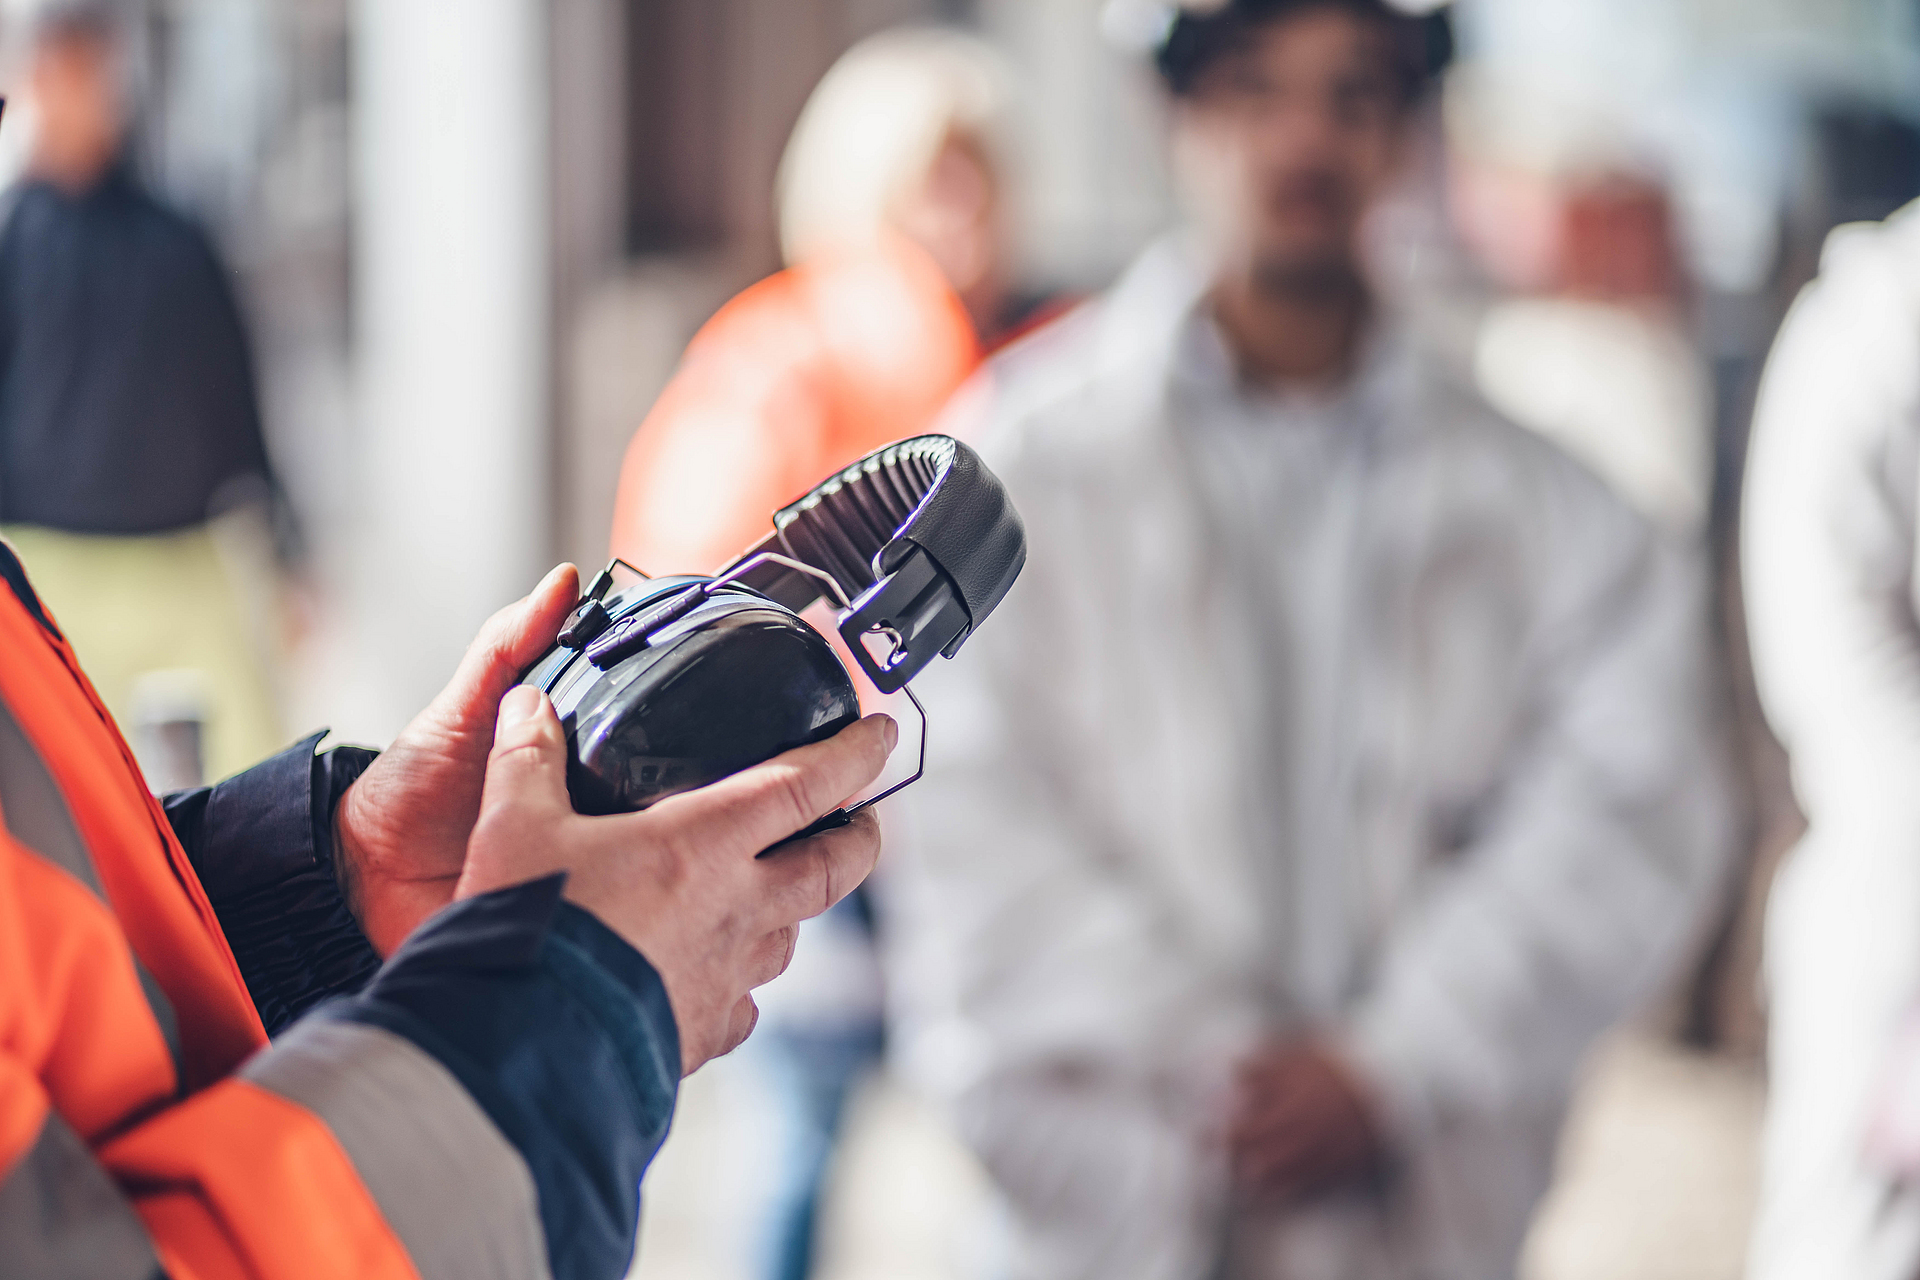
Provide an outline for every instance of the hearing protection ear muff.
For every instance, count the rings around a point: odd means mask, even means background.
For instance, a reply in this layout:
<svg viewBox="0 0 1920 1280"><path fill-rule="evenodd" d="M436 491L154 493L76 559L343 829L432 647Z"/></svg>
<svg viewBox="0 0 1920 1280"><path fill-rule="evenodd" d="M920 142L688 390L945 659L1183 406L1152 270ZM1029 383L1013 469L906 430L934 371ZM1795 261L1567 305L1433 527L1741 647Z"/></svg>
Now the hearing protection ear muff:
<svg viewBox="0 0 1920 1280"><path fill-rule="evenodd" d="M897 692L938 654L951 658L1009 590L1025 562L1024 529L1001 485L971 448L949 437L930 434L891 445L827 481L774 516L775 531L723 571L798 612L822 597L823 569L846 606L837 618L838 630L869 679L884 693ZM876 653L875 639L887 641L884 652Z"/></svg>
<svg viewBox="0 0 1920 1280"><path fill-rule="evenodd" d="M868 679L884 694L902 690L938 654L951 658L1009 590L1025 562L1024 529L1001 484L971 448L947 436L929 435L898 442L854 464L773 515L773 532L713 577L650 578L617 559L596 577L549 652L522 679L550 694L569 745L568 785L575 807L583 813L631 812L837 732L861 714L852 679L832 647L798 613L823 598L837 606L836 628ZM853 813L918 778L911 778L850 809L838 810L802 834L844 824Z"/></svg>

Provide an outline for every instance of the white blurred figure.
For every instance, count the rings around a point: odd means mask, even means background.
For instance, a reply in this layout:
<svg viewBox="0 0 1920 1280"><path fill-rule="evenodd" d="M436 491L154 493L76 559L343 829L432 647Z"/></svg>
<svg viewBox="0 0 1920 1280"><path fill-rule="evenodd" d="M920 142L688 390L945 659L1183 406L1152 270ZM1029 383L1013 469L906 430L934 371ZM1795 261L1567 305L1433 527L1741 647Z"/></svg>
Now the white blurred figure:
<svg viewBox="0 0 1920 1280"><path fill-rule="evenodd" d="M1829 238L1819 276L1792 309L1767 366L1757 410L1744 509L1744 564L1751 640L1759 689L1772 726L1791 756L1795 791L1810 827L1775 879L1769 909L1765 967L1770 1004L1770 1090L1761 1205L1750 1254L1752 1280L1911 1280L1920 1268L1920 1050L1911 1031L1920 994L1920 577L1916 577L1916 514L1920 504L1920 207L1911 206L1886 222L1842 227Z"/></svg>
<svg viewBox="0 0 1920 1280"><path fill-rule="evenodd" d="M1496 304L1484 319L1476 346L1476 382L1490 403L1515 422L1537 431L1600 474L1627 500L1662 527L1684 538L1703 535L1711 489L1711 392L1705 368L1683 327L1669 314L1592 298L1542 296L1517 298Z"/></svg>
<svg viewBox="0 0 1920 1280"><path fill-rule="evenodd" d="M1596 471L1640 511L1677 536L1698 538L1704 533L1712 480L1711 391L1708 373L1684 323L1681 273L1668 201L1661 184L1641 173L1608 122L1525 81L1501 78L1484 68L1459 68L1449 78L1447 104L1452 206L1462 235L1509 296L1493 303L1481 321L1473 357L1476 385L1498 411L1548 438Z"/></svg>
<svg viewBox="0 0 1920 1280"><path fill-rule="evenodd" d="M1023 578L964 654L921 678L933 723L927 780L903 796L916 838L896 846L885 911L900 1062L949 1102L1018 1220L1019 1276L1063 1280L1481 1280L1508 1274L1543 1191L1573 1074L1592 1041L1665 979L1698 927L1730 850L1729 803L1698 550L1665 538L1562 452L1503 420L1410 335L1365 279L1360 227L1393 182L1426 66L1426 33L1375 0L1235 0L1152 27L1172 97L1174 155L1195 232L1152 248L1111 293L1006 353L974 390L988 456L1028 523L1030 558Z"/></svg>

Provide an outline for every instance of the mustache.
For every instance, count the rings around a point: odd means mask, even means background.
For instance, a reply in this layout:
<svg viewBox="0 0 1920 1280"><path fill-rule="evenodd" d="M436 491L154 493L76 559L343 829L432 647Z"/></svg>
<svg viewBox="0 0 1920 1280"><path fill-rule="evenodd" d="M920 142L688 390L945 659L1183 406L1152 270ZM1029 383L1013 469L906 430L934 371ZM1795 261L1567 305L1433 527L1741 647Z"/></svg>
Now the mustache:
<svg viewBox="0 0 1920 1280"><path fill-rule="evenodd" d="M1258 293L1274 300L1315 305L1359 301L1364 303L1368 296L1367 285L1356 264L1344 258L1295 258L1273 256L1260 259L1253 264L1253 286Z"/></svg>
<svg viewBox="0 0 1920 1280"><path fill-rule="evenodd" d="M1271 208L1307 207L1330 212L1345 211L1352 203L1352 194L1336 172L1329 169L1302 169L1283 174L1266 184L1265 201Z"/></svg>

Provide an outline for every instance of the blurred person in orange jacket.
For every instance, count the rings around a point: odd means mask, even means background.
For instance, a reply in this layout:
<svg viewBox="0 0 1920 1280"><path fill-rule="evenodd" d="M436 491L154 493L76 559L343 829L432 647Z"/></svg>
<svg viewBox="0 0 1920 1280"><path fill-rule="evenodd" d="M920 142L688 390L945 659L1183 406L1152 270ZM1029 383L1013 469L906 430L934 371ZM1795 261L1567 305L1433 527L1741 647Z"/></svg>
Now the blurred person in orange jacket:
<svg viewBox="0 0 1920 1280"><path fill-rule="evenodd" d="M998 58L976 40L953 31L915 28L873 36L844 55L818 85L796 124L779 171L779 226L787 268L744 291L719 311L692 340L681 367L638 430L625 457L612 533L613 552L649 572L708 571L758 539L771 512L878 446L925 429L981 359L982 337L1002 329L1007 268L994 137L1006 94Z"/></svg>
<svg viewBox="0 0 1920 1280"><path fill-rule="evenodd" d="M787 268L733 298L692 340L681 367L631 442L624 466L611 539L613 553L652 573L713 570L763 535L770 513L884 443L923 432L980 362L983 347L1021 327L1009 300L996 139L1007 90L999 58L978 40L947 29L904 29L873 36L844 55L819 83L798 120L778 173L779 225ZM851 1088L880 1061L883 997L868 899L857 893L804 930L793 970L767 995L762 1023L741 1081L767 1090L781 1137L767 1202L759 1208L757 1270L768 1280L802 1280L811 1269L819 1198ZM754 1164L768 1171L755 1130Z"/></svg>

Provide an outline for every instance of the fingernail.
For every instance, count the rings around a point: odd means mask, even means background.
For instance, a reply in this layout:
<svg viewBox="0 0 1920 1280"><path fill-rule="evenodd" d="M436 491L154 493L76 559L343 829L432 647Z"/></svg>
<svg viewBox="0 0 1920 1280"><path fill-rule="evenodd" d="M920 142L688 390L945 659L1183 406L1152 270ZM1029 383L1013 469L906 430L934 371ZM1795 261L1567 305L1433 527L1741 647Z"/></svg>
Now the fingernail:
<svg viewBox="0 0 1920 1280"><path fill-rule="evenodd" d="M899 736L899 727L896 721L889 717L882 717L884 721L884 730L887 749L890 753L897 744Z"/></svg>
<svg viewBox="0 0 1920 1280"><path fill-rule="evenodd" d="M527 685L516 685L505 695L500 704L498 715L498 729L504 730L527 720L535 714L546 697L538 688Z"/></svg>

